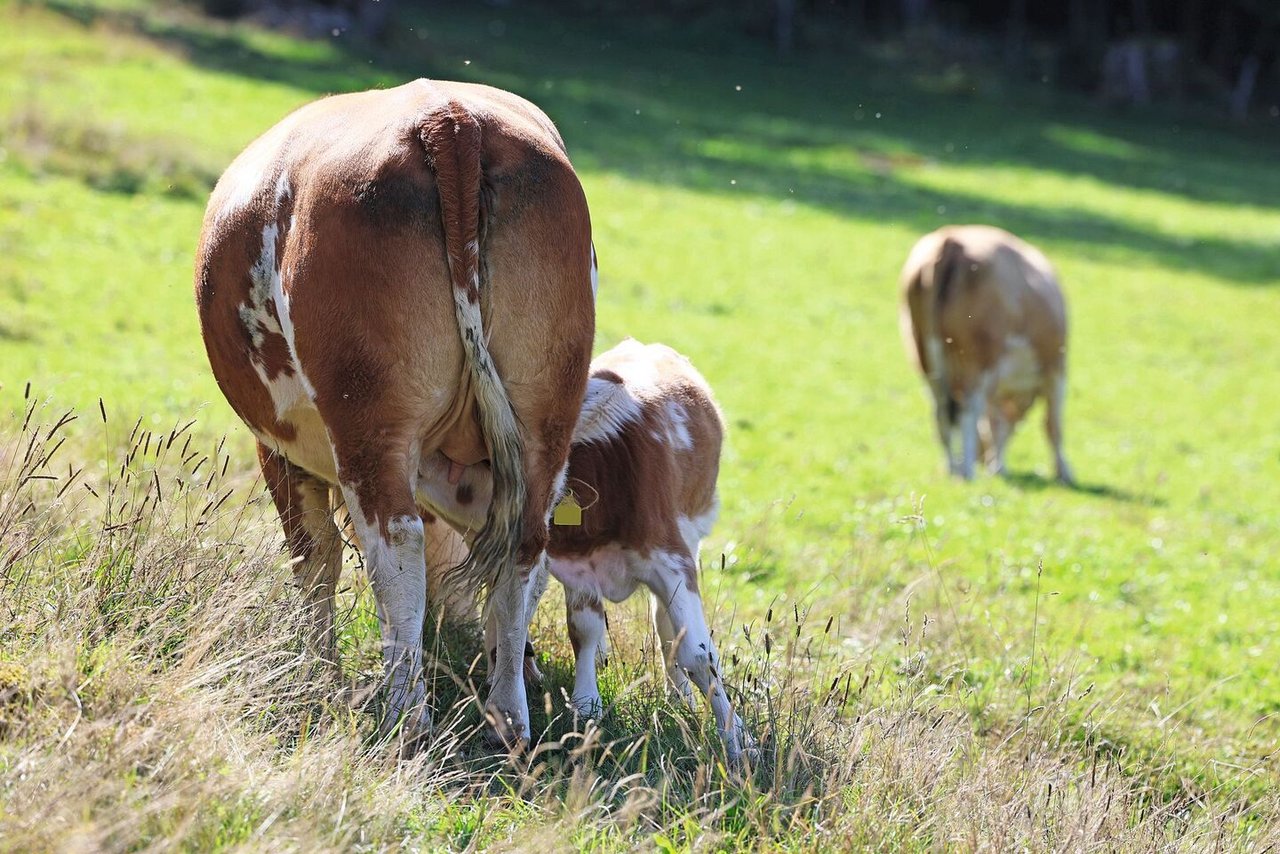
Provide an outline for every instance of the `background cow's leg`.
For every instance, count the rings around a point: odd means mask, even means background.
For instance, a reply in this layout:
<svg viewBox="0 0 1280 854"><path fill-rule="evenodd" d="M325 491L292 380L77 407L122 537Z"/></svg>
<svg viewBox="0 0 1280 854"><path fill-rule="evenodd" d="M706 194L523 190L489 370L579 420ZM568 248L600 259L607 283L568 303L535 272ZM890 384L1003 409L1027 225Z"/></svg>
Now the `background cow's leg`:
<svg viewBox="0 0 1280 854"><path fill-rule="evenodd" d="M1006 468L1005 463L1007 442L1011 433L1011 426L1010 422L1001 406L993 400L987 407L990 438L990 448L985 460L988 470L994 474L1004 474Z"/></svg>
<svg viewBox="0 0 1280 854"><path fill-rule="evenodd" d="M1046 432L1054 455L1056 475L1057 479L1065 484L1074 484L1074 476L1063 452L1063 440L1062 421L1066 389L1066 377L1064 371L1058 371L1049 375L1046 381L1045 395L1046 399L1045 422Z"/></svg>
<svg viewBox="0 0 1280 854"><path fill-rule="evenodd" d="M957 414L956 408L948 390L938 383L933 386L935 420L940 443L943 449L947 464L949 474L959 474L959 463L955 456L954 449L954 441L955 425Z"/></svg>
<svg viewBox="0 0 1280 854"><path fill-rule="evenodd" d="M659 640L659 649L663 659L669 687L678 697L691 704L693 699L693 687L686 672L677 663L677 646L679 639L664 600L654 592L651 596L651 614L656 633Z"/></svg>
<svg viewBox="0 0 1280 854"><path fill-rule="evenodd" d="M424 526L411 493L409 472L417 470L407 458L407 451L396 452L396 445L408 449L408 443L375 443L365 435L360 442L335 443L343 497L365 556L366 568L378 606L387 686L387 707L381 724L384 735L392 731L402 721L406 747L430 731L430 719L421 672L422 634L426 608L427 575Z"/></svg>
<svg viewBox="0 0 1280 854"><path fill-rule="evenodd" d="M293 573L312 623L311 641L316 652L337 669L337 655L334 625L334 598L336 583L341 570L342 540L334 519L328 484L288 461L275 451L259 442L257 450L262 472L279 514L293 561Z"/></svg>
<svg viewBox="0 0 1280 854"><path fill-rule="evenodd" d="M733 710L723 681L720 658L707 624L696 582L697 562L684 550L658 553L648 563L648 572L644 574L653 593L665 604L676 638L676 662L707 697L730 759L736 762L741 756L744 746L751 746L740 717Z"/></svg>
<svg viewBox="0 0 1280 854"><path fill-rule="evenodd" d="M961 436L962 453L957 474L967 480L973 478L978 457L979 443L979 420L987 414L989 394L995 380L990 372L984 372L979 377L976 386L960 402L958 418Z"/></svg>
<svg viewBox="0 0 1280 854"><path fill-rule="evenodd" d="M961 406L959 420L961 439L961 456L954 473L967 480L972 479L974 475L978 449L978 422L983 401L976 393L966 399Z"/></svg>
<svg viewBox="0 0 1280 854"><path fill-rule="evenodd" d="M607 626L603 602L597 594L586 590L565 588L567 628L575 657L575 677L572 699L575 707L585 716L598 716L604 710L598 687L597 666L607 652L606 630Z"/></svg>
<svg viewBox="0 0 1280 854"><path fill-rule="evenodd" d="M978 452L977 459L979 463L989 466L995 455L993 429L993 416L989 406L978 419Z"/></svg>

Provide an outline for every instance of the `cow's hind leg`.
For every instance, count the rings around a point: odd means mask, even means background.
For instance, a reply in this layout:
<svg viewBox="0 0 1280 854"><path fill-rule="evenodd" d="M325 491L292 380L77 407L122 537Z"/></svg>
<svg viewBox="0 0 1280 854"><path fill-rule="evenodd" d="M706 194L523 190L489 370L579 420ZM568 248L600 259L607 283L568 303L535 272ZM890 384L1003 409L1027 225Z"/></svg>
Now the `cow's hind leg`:
<svg viewBox="0 0 1280 854"><path fill-rule="evenodd" d="M733 710L724 684L720 658L707 624L697 586L697 564L692 556L681 549L673 551L660 551L650 560L645 577L654 595L660 598L669 614L676 642L675 660L678 666L685 671L708 699L730 761L736 761L741 758L744 747L752 747L740 717Z"/></svg>
<svg viewBox="0 0 1280 854"><path fill-rule="evenodd" d="M492 684L496 662L498 629L496 613L493 609L487 609L484 627L484 640L489 671L488 682ZM531 640L526 636L524 652L523 674L527 690L540 685L543 676L537 664L537 656ZM539 582L530 585L526 595L528 619L532 620L546 587L546 574L541 574Z"/></svg>
<svg viewBox="0 0 1280 854"><path fill-rule="evenodd" d="M341 571L342 540L334 519L328 484L292 463L266 445L258 443L258 457L264 478L279 514L293 561L293 574L311 619L311 641L316 652L337 669L337 657L334 621L334 599L336 583Z"/></svg>
<svg viewBox="0 0 1280 854"><path fill-rule="evenodd" d="M490 690L485 709L497 738L513 749L530 738L527 680L537 676L528 639L529 624L549 580L547 549L551 509L563 489L571 427L579 402L565 405L563 395L558 397L549 390L538 401L553 400L562 411L554 415L526 400L524 407L515 407L521 423L537 423L543 429L522 431L522 463L525 486L520 522L521 534L511 565L491 569L494 580L485 606L486 644L490 652ZM532 386L516 387L526 395Z"/></svg>
<svg viewBox="0 0 1280 854"><path fill-rule="evenodd" d="M500 574L486 601L486 633L490 654L490 690L486 705L486 711L499 741L513 748L530 738L526 679L527 665L531 660L528 630L541 590L545 589L546 557L544 552L537 552L529 562L520 561L510 570Z"/></svg>
<svg viewBox="0 0 1280 854"><path fill-rule="evenodd" d="M607 652L606 629L607 625L603 603L599 595L590 591L565 587L566 611L568 632L575 657L575 678L572 700L576 709L585 716L598 716L602 711L602 702L598 686L597 665Z"/></svg>
<svg viewBox="0 0 1280 854"><path fill-rule="evenodd" d="M391 438L395 432L390 431L375 438L364 433L352 439L334 437L341 489L362 549L379 615L387 693L381 729L384 735L400 732L406 750L411 750L418 740L430 732L430 719L421 672L423 630L427 600L427 575L424 526L410 487L410 473L416 471L416 461L410 459L408 440L398 441Z"/></svg>

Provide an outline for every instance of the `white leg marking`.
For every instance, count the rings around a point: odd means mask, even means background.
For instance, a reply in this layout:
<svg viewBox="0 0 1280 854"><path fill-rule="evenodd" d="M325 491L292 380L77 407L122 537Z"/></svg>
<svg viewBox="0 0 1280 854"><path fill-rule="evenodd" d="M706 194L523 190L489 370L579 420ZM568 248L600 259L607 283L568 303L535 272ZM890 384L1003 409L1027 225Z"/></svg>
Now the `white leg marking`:
<svg viewBox="0 0 1280 854"><path fill-rule="evenodd" d="M421 518L417 516L396 516L387 521L385 538L375 522L364 516L354 489L344 483L343 494L365 554L366 566L377 602L381 626L384 665L388 686L388 708L382 724L384 735L403 718L405 735L412 737L426 735L431 725L421 673L421 640L426 608L425 534Z"/></svg>
<svg viewBox="0 0 1280 854"><path fill-rule="evenodd" d="M1011 426L997 405L991 405L988 418L992 438L992 450L988 464L989 470L995 474L1004 474L1006 470L1006 451L1008 440L1012 432Z"/></svg>
<svg viewBox="0 0 1280 854"><path fill-rule="evenodd" d="M927 380L933 398L935 419L939 440L945 455L949 473L953 475L959 475L961 463L954 452L956 424L952 421L949 404L951 392L947 378L945 353L941 339L935 335L929 333L924 339L926 357L929 366Z"/></svg>
<svg viewBox="0 0 1280 854"><path fill-rule="evenodd" d="M566 588L566 614L568 629L575 656L575 677L572 700L575 707L583 716L594 717L600 715L603 710L601 697L598 690L597 665L603 658L607 650L606 637L606 625L603 603L599 597L590 592L573 590Z"/></svg>
<svg viewBox="0 0 1280 854"><path fill-rule="evenodd" d="M524 651L529 650L527 632L528 624L531 623L541 599L545 593L549 580L549 574L545 559L531 571L529 580L524 588L526 621L526 631ZM485 613L484 640L488 666L488 682L492 687L495 678L498 637L497 612L492 608L487 608ZM537 665L536 658L524 654L522 671L526 689L540 683L543 677Z"/></svg>

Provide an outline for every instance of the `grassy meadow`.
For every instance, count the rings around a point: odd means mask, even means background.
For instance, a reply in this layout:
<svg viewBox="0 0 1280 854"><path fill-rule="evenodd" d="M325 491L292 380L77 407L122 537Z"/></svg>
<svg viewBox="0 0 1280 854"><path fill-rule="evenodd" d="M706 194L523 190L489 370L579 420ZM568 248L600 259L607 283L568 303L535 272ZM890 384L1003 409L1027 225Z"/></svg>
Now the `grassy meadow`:
<svg viewBox="0 0 1280 854"><path fill-rule="evenodd" d="M1042 87L1015 85L915 44L778 60L765 49L712 29L671 31L643 18L564 18L534 5L444 4L405 13L389 47L375 51L342 37L310 41L132 0L0 1L0 737L0 850L517 848L579 849L1264 850L1280 842L1280 490L1280 339L1280 125L1234 125L1185 113L1122 113ZM405 763L370 741L371 719L349 700L377 678L376 621L353 555L343 595L346 680L338 686L303 654L279 529L255 475L251 441L215 388L190 298L192 257L208 189L236 152L294 107L327 93L399 84L416 76L483 81L531 97L559 124L589 197L601 270L597 349L628 335L685 352L715 387L731 430L721 478L722 518L703 551L705 592L743 711L765 751L745 777L722 765L705 719L663 699L639 600L614 611L604 699L614 704L597 728L563 712L572 665L554 584L534 632L548 678L534 711L540 747L510 762L481 748L468 663L479 647L470 636L442 638L436 745ZM897 329L896 274L917 236L951 221L998 224L1039 245L1060 270L1072 318L1065 446L1081 487L1056 486L1037 408L1014 437L1007 478L947 479L923 384L908 363Z"/></svg>

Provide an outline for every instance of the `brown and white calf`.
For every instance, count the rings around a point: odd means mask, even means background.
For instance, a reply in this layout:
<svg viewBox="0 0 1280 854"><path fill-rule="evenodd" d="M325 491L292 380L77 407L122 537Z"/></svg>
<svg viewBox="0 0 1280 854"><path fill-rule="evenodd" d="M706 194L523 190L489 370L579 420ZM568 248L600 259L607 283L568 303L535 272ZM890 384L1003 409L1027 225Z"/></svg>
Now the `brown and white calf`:
<svg viewBox="0 0 1280 854"><path fill-rule="evenodd" d="M718 509L717 480L724 427L707 383L686 358L667 346L627 340L593 360L585 399L575 427L566 487L583 509L580 524L553 524L548 547L551 572L565 587L568 628L576 659L573 703L586 714L602 711L595 666L606 650L605 599L621 603L642 585L650 590L652 618L664 652L670 684L683 698L692 699L693 684L706 695L730 757L736 759L751 742L726 693L721 661L707 624L699 591L698 558L700 540L709 533ZM489 495L489 474L481 468L467 468L458 485L482 503ZM455 522L466 524L468 507L454 506ZM448 502L447 491L437 503Z"/></svg>
<svg viewBox="0 0 1280 854"><path fill-rule="evenodd" d="M925 376L933 396L938 433L952 474L971 479L980 448L991 471L1004 472L1006 443L1019 420L1042 393L1046 401L1045 427L1054 455L1057 479L1069 484L1074 479L1062 450L1062 416L1065 398L1067 321L1064 299L1053 268L1040 251L1007 232L990 226L969 225L944 227L922 238L912 249L901 275L901 328L909 350ZM960 450L954 448L957 428L960 434Z"/></svg>
<svg viewBox="0 0 1280 854"><path fill-rule="evenodd" d="M540 109L512 94L480 85L419 80L393 89L335 96L302 107L250 145L223 174L208 205L196 262L195 289L203 336L215 378L233 408L258 439L260 463L297 563L295 569L324 651L334 656L333 595L342 562L330 486L337 486L358 534L378 607L389 692L386 731L403 721L406 735L423 735L431 724L421 677L421 643L427 591L423 511L432 511L431 494L446 489L466 503L458 478L467 466L491 471L496 498L464 526L471 550L457 577L471 593L488 588L487 608L497 629L488 709L501 736L528 737L528 708L522 671L531 603L544 583L549 514L562 489L572 432L585 390L594 330L594 257L587 204L558 132Z"/></svg>

